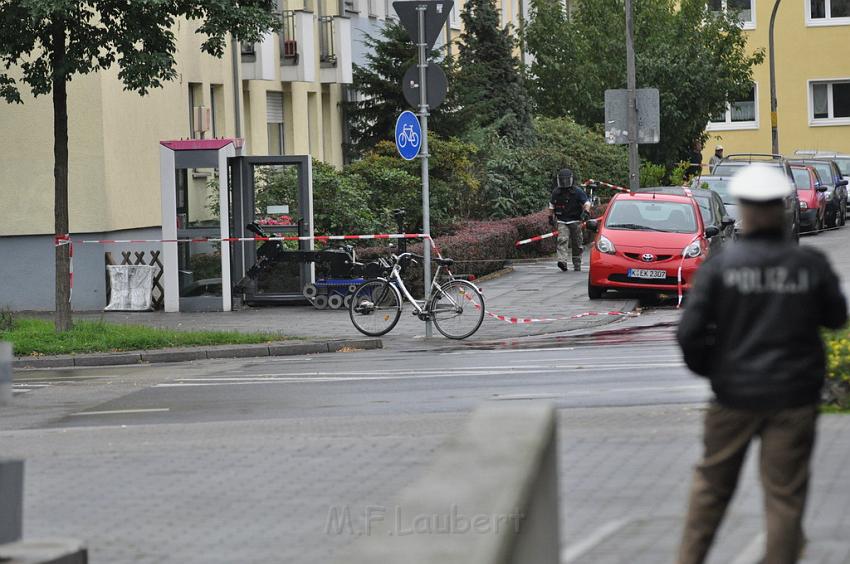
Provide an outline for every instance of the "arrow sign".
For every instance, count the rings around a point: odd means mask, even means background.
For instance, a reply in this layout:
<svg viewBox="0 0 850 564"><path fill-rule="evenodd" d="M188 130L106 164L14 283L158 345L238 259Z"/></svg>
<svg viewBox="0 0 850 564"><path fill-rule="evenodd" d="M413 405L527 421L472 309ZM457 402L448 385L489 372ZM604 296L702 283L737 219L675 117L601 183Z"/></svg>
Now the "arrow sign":
<svg viewBox="0 0 850 564"><path fill-rule="evenodd" d="M414 43L420 43L418 15L417 7L425 5L425 27L424 40L428 49L432 48L448 18L453 6L453 0L407 0L392 2L401 23L407 31Z"/></svg>
<svg viewBox="0 0 850 564"><path fill-rule="evenodd" d="M438 107L445 100L447 92L447 78L442 68L435 63L429 62L426 72L426 100L430 110ZM402 82L402 87L404 96L409 105L418 110L420 105L419 67L415 64L408 68L404 75Z"/></svg>
<svg viewBox="0 0 850 564"><path fill-rule="evenodd" d="M419 153L422 140L422 130L418 119L415 114L409 111L404 111L398 116L395 129L395 140L397 149L400 155L406 160L413 160Z"/></svg>

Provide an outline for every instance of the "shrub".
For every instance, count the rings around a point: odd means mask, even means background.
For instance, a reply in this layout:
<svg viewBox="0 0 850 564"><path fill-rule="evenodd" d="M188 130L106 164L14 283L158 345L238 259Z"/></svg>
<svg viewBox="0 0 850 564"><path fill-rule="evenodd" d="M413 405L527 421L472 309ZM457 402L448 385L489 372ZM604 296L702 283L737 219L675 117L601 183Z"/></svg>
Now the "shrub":
<svg viewBox="0 0 850 564"><path fill-rule="evenodd" d="M850 331L844 330L832 332L825 332L824 337L827 356L827 372L824 393L824 399L827 404L834 405L844 409L850 409Z"/></svg>
<svg viewBox="0 0 850 564"><path fill-rule="evenodd" d="M535 141L529 146L517 147L502 139L496 138L485 131L473 132L470 137L479 147L478 175L481 180L481 187L474 212L477 217L488 217L499 218L531 214L540 209L548 200L552 187L552 180L558 169L565 167L572 168L578 179L593 178L617 184L625 182L627 175L627 155L624 148L606 144L600 133L578 125L568 118L538 118L535 122Z"/></svg>

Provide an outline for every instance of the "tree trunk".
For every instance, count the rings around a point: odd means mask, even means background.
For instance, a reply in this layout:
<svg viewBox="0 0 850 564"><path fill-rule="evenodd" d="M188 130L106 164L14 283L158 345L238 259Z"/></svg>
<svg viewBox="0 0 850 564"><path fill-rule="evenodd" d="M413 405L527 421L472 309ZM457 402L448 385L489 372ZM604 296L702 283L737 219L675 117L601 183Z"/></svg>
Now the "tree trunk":
<svg viewBox="0 0 850 564"><path fill-rule="evenodd" d="M58 17L53 21L51 59L53 76L52 95L54 118L54 218L56 235L69 234L68 191L68 133L66 51L66 24L63 18ZM55 329L59 332L70 330L72 326L71 306L70 251L69 245L57 245L55 249Z"/></svg>

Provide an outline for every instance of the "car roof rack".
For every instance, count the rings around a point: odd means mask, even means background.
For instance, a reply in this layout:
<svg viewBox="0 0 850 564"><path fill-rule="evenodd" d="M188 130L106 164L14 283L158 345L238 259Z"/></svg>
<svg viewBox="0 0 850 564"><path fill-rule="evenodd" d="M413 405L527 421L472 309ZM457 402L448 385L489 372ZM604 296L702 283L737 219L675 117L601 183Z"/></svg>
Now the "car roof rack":
<svg viewBox="0 0 850 564"><path fill-rule="evenodd" d="M802 149L800 150L796 150L794 154L801 156L824 157L826 158L831 157L836 157L840 155L840 153L836 151L826 150L818 150Z"/></svg>
<svg viewBox="0 0 850 564"><path fill-rule="evenodd" d="M734 161L751 162L765 160L785 160L784 156L779 154L757 153L739 153L735 154L731 154L723 158L721 162L730 161Z"/></svg>

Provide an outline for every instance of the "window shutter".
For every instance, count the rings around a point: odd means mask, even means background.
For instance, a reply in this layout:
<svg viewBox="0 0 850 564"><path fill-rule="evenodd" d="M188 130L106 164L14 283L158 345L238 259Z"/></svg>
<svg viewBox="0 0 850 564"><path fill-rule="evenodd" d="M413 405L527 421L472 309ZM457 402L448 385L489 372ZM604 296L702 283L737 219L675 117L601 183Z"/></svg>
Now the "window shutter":
<svg viewBox="0 0 850 564"><path fill-rule="evenodd" d="M283 123L283 92L272 92L270 91L266 93L267 111L267 123Z"/></svg>

